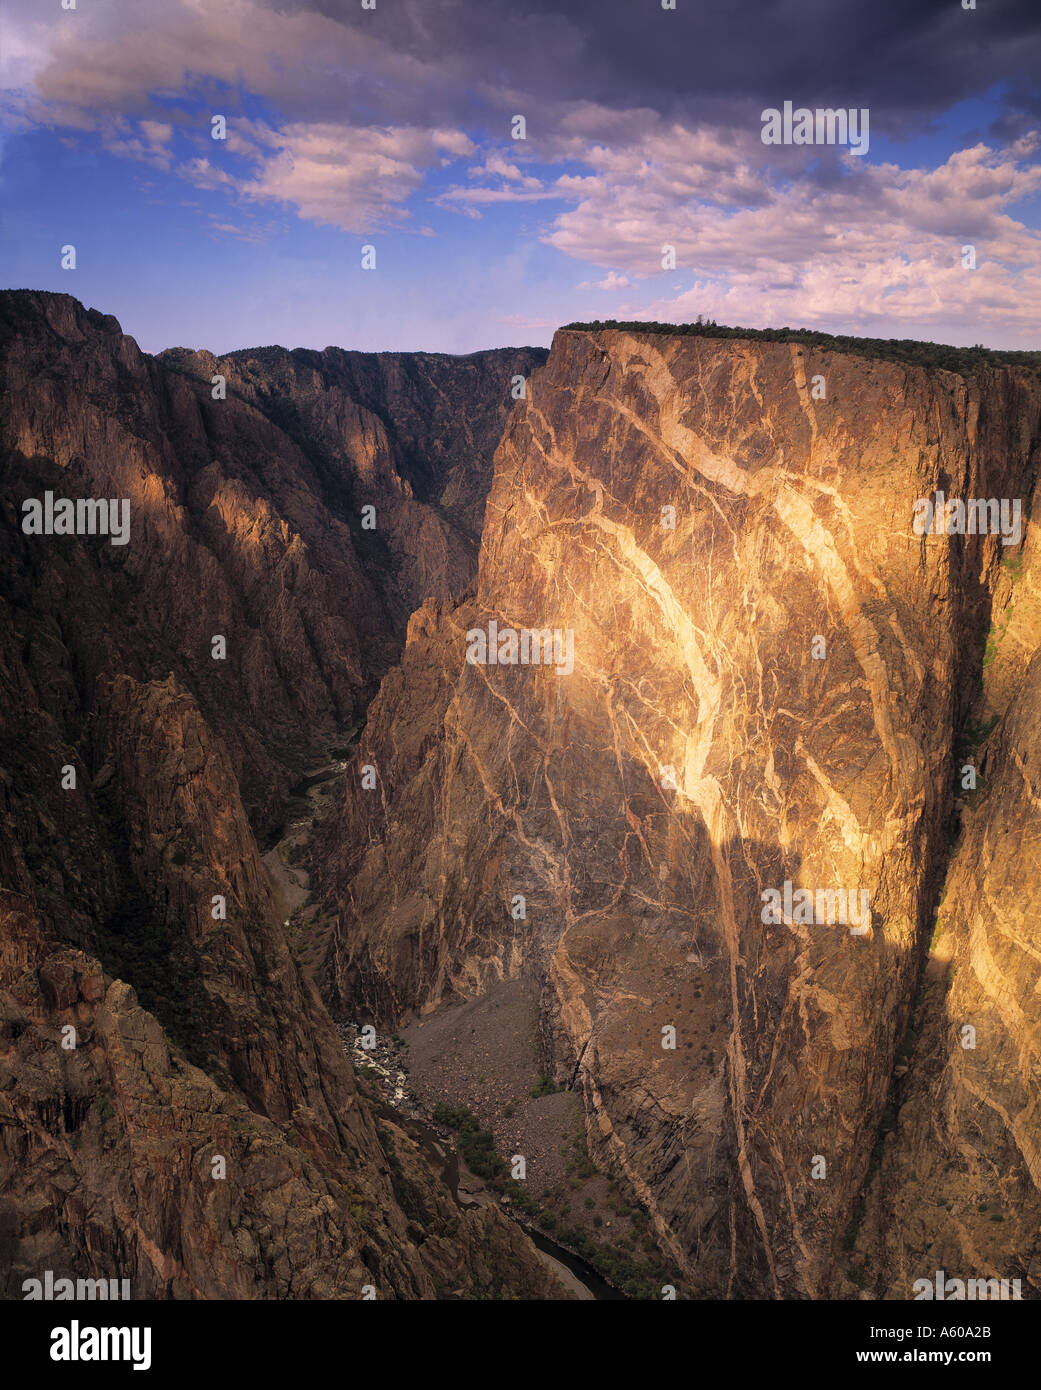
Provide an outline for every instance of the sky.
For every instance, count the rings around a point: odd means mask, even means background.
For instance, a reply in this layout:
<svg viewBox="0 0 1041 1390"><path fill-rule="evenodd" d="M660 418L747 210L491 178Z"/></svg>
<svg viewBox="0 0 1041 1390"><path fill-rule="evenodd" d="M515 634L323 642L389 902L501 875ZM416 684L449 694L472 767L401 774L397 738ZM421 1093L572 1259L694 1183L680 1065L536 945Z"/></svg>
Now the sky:
<svg viewBox="0 0 1041 1390"><path fill-rule="evenodd" d="M116 318L147 352L178 345L216 352L261 345L462 352L503 345L546 344L562 322L613 318L689 322L701 314L722 323L1032 349L1041 347L1041 11L1039 0L663 0L470 0L4 0L0 20L0 286L64 291ZM796 108L867 111L867 150L834 144L764 144L764 110ZM213 140L214 116L224 116L227 139ZM75 269L62 269L63 247L75 246ZM375 248L375 266L363 268L363 247Z"/></svg>

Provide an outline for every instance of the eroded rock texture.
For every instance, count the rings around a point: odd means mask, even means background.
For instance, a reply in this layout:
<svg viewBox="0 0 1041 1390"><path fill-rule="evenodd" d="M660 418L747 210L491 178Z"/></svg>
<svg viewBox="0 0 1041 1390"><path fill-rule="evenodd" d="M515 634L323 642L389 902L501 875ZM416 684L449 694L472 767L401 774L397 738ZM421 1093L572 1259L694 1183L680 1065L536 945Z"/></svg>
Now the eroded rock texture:
<svg viewBox="0 0 1041 1390"><path fill-rule="evenodd" d="M961 792L959 837L953 848L905 1063L894 1081L894 1125L881 1144L879 1168L868 1188L854 1271L857 1281L881 1297L906 1298L918 1279L935 1281L938 1270L955 1279L1019 1280L1021 1297L1037 1298L1041 1289L1041 1075L1041 934L1038 927L1041 818L1041 651L1038 646L1038 526L1030 528L1022 555L1010 557L999 580L981 704L990 717L962 747L957 773L970 766L979 770L977 788Z"/></svg>
<svg viewBox="0 0 1041 1390"><path fill-rule="evenodd" d="M194 376L143 354L115 323L63 296L22 293L0 296L4 357L0 673L0 1295L18 1298L27 1277L130 1278L134 1297L360 1297L367 1284L382 1298L560 1296L528 1239L496 1211L463 1212L409 1135L375 1119L322 1004L291 958L254 836L279 820L287 786L316 742L361 714L368 691L398 651L413 581L447 594L469 581L468 530L438 503L416 502L391 458L365 495L400 521L433 542L404 578L387 549L369 554L355 520L356 488L370 461L345 423L335 479L330 473L335 421L308 452L271 417L291 407L271 391L261 409L243 391L212 401L208 370ZM132 537L124 547L97 536L26 536L20 503L49 489L59 497L130 498ZM488 353L477 385L469 363L457 388L491 419L504 414L517 353L503 353L499 381ZM466 434L466 496L481 491L481 459ZM415 398L405 413L414 469L423 453ZM394 382L383 384L384 440L392 439ZM227 661L211 659L211 635L227 637ZM437 390L448 390L452 365L441 359ZM436 461L450 458L456 445L440 434Z"/></svg>
<svg viewBox="0 0 1041 1390"><path fill-rule="evenodd" d="M592 1150L630 1179L694 1296L821 1297L858 1292L843 1271L844 1251L912 1009L947 860L955 793L954 740L974 702L992 605L1007 550L996 536L926 537L912 533L913 503L940 488L950 497L1029 498L1037 471L1041 388L1024 368L988 368L971 378L788 345L564 330L507 425L487 506L476 597L455 608L432 601L412 617L405 654L374 702L338 820L324 829L316 864L341 918L327 974L333 1007L390 1021L524 971L538 980L546 1054L556 1078L582 1088ZM1004 1026L1000 1054L989 1052L990 1124L1019 1166L1014 1184L1024 1218L1006 1249L1039 1224L1036 1162L1018 1142L1036 1112L1037 1073L1030 1055L1038 939L1025 902L1012 914L997 961L979 956L999 895L1029 891L1032 869L1013 869L1019 847L991 829L965 841L951 881L978 917L952 924L996 1020ZM467 633L493 621L502 628L573 630L575 666L467 663ZM763 891L804 888L869 894L870 927L861 935L840 923L763 920ZM1024 797L1030 714L1023 706L995 758ZM955 1130L966 1123L965 1081L945 1104ZM363 766L376 767L377 787L363 788ZM979 864L984 841L997 863Z"/></svg>
<svg viewBox="0 0 1041 1390"><path fill-rule="evenodd" d="M427 356L418 364L355 353L337 384L280 348L219 360L178 350L150 358L107 317L63 295L11 291L0 298L3 375L4 513L11 530L4 593L24 626L31 679L64 710L81 698L101 671L152 679L175 672L226 745L255 824L264 831L279 823L288 782L320 738L361 718L378 681L399 653L408 615L428 592L444 598L467 587L474 571L472 513L489 486L491 453L510 404L510 381L544 356L536 350L479 353L476 360ZM21 501L50 489L56 497L129 498L133 540L123 547L92 539L22 537ZM227 637L227 659L212 660L212 638ZM227 399L213 400L211 379L224 375ZM363 530L361 508L376 507L375 530Z"/></svg>
<svg viewBox="0 0 1041 1390"><path fill-rule="evenodd" d="M323 982L335 1013L390 1024L518 977L538 996L546 1065L584 1098L589 1149L643 1202L685 1297L903 1297L932 1274L1020 1279L1024 1297L1039 1296L1037 811L1041 794L1038 538L914 534L913 503L927 496L1022 498L1025 524L1038 480L1041 386L1025 368L982 368L970 377L783 344L607 331L558 333L550 358L523 350L448 357L256 349L219 359L179 349L149 358L108 319L61 295L0 296L4 332L0 768L0 1261L8 1297L43 1271L131 1279L139 1296L356 1297L368 1282L385 1298L561 1296L527 1239L495 1211L461 1212L417 1145L359 1089L323 1005L291 956L256 842L282 821L288 786L315 749L366 719L337 814L320 828L312 868L338 923ZM20 501L49 489L58 496L131 498L132 541L23 535ZM466 661L493 621L501 632L561 632L563 649L524 663ZM822 920L764 912L764 892L821 894ZM869 905L864 920L827 921L828 892ZM528 393L506 420L513 376L529 376Z"/></svg>

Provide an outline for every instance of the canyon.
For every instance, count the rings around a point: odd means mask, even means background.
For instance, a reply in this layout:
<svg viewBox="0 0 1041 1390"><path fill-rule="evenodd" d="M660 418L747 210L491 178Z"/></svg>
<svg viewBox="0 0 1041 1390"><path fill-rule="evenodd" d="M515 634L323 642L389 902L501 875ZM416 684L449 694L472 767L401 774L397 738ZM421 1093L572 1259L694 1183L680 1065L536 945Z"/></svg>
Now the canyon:
<svg viewBox="0 0 1041 1390"><path fill-rule="evenodd" d="M258 842L281 825L298 766L358 718L399 647L414 584L447 594L469 574L474 500L508 407L510 377L539 361L540 353L488 353L469 360L335 357L323 386L320 364L268 349L286 380L281 427L255 402L251 361L220 363L230 388L224 401L211 398L211 358L177 351L150 359L111 320L65 296L19 292L0 296L3 348L3 603L0 609L0 1019L0 1283L7 1298L47 1268L64 1277L129 1278L134 1298L438 1298L566 1296L522 1231L494 1209L462 1210L408 1131L382 1120L361 1089L328 1014L291 954ZM45 492L131 498L131 542L115 549L103 537L23 535L20 501ZM362 504L395 519L400 533L387 543L356 525ZM437 498L414 464L417 455L444 463ZM301 415L311 420L306 454L294 437ZM227 660L212 659L212 634L226 637ZM405 553L423 537L422 568ZM465 400L463 434L448 428Z"/></svg>
<svg viewBox="0 0 1041 1390"><path fill-rule="evenodd" d="M626 332L563 331L506 427L489 496L476 595L453 607L431 600L411 618L404 655L370 709L356 762L377 769L376 792L349 770L341 812L321 827L315 867L337 927L324 982L332 1005L386 1020L426 1016L454 998L494 1000L505 981L524 980L538 1006L541 1055L553 1081L579 1093L593 1161L627 1179L691 1297L910 1297L914 1277L936 1269L934 1247L955 1240L970 1194L1018 1211L1014 1233L972 1210L989 1239L958 1245L963 1265L1037 1289L1036 1075L1030 1044L1037 1022L1029 847L1037 830L1029 763L1009 768L1003 742L1031 672L1004 673L1008 636L985 668L988 624L1032 592L1033 533L1015 577L998 536L957 536L941 547L914 533L914 500L929 493L1032 499L1037 483L1040 389L1034 372L1004 365L964 376L798 346ZM562 625L575 630L574 674L465 661L466 633L494 622L516 628ZM788 880L805 890L848 883L870 894L871 929L862 936L792 920L763 923L762 892ZM943 885L982 920L972 935L963 925L952 977L916 1004ZM1005 684L981 755L980 807L961 804L954 747L998 677ZM1020 833L992 847L999 769L1020 787L1010 819ZM973 907L980 842L997 858L995 895ZM895 1098L905 1103L888 1129L896 1060L913 1026L917 1041ZM977 1053L954 1055L954 1022L979 1021ZM1015 861L1019 899L1007 911L997 891ZM907 1188L931 1151L929 1201ZM826 400L810 400L810 377L827 381ZM912 1239L893 1204L916 1212ZM1023 623L1020 635L1032 652L1039 629Z"/></svg>
<svg viewBox="0 0 1041 1390"><path fill-rule="evenodd" d="M0 687L0 1293L15 1298L28 1277L130 1278L136 1297L563 1298L575 1296L512 1215L530 1185L526 1223L598 1251L632 1296L692 1299L905 1299L932 1273L1019 1281L1024 1299L1041 1297L1038 882L1041 583L1033 508L1041 467L1041 378L1033 365L981 360L965 373L809 343L594 327L558 329L551 350L501 348L465 357L281 349L143 354L114 320L59 294L0 293L3 375ZM426 1145L345 1048L333 1022L393 1037L417 1098L469 1161L525 1158L526 1177L462 1205ZM22 503L46 494L131 499L131 540L23 534ZM936 494L1020 502L1023 534L920 534L914 504ZM826 895L842 885L871 908L857 932L765 905L770 893ZM479 659L473 633L567 635L567 660ZM306 899L291 905L265 860L277 846L308 876ZM321 797L301 798L301 775L324 768Z"/></svg>

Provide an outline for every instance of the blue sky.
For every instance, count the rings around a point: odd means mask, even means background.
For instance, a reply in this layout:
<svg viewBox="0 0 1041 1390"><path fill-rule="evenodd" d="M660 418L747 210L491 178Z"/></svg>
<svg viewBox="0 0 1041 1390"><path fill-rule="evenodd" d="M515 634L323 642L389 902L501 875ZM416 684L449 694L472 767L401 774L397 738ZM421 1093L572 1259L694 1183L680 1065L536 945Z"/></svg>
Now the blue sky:
<svg viewBox="0 0 1041 1390"><path fill-rule="evenodd" d="M172 345L205 346L219 352L242 346L278 342L291 346L359 345L371 350L414 349L461 351L522 341L548 343L553 327L585 312L596 295L577 290L576 263L538 240L561 200L534 206L493 205L477 222L430 201L452 182L452 168L434 170L408 205L415 212L416 228L374 227L359 233L309 220L276 203L246 205L231 192L195 188L175 172L140 165L108 152L93 139L78 137L71 149L57 133L37 128L11 140L4 166L3 264L5 285L67 292L116 316L148 352ZM60 247L72 243L77 249L76 271L61 270ZM361 270L361 247L376 246L376 270ZM418 225L429 227L435 235L419 235Z"/></svg>
<svg viewBox="0 0 1041 1390"><path fill-rule="evenodd" d="M354 5L188 0L80 0L77 11L44 15L26 0L7 0L0 240L4 285L66 291L116 317L147 351L178 345L223 351L256 344L462 351L511 343L548 343L555 326L574 318L714 318L757 327L784 323L847 332L1016 347L1041 347L1041 173L1034 73L1041 57L1028 6L989 0L986 15L943 2L853 8L820 0L748 6L749 23L733 23L737 7L703 6L696 18L628 0L518 7L503 0L378 0L375 14ZM761 111L789 99L797 105L869 109L870 150L763 145ZM228 141L210 139L212 113L227 116ZM77 269L60 269L61 246L76 245ZM527 139L510 139L511 117L525 113ZM362 245L376 246L376 270L361 269ZM676 270L661 270L664 245L676 247ZM976 269L962 266L962 245L976 246Z"/></svg>

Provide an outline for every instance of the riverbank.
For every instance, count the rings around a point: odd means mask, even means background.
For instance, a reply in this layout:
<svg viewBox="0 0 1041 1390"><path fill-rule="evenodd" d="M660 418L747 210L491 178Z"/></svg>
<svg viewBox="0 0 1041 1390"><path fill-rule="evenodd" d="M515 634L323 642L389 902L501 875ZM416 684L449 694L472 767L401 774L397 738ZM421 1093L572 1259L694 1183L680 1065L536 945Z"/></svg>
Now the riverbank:
<svg viewBox="0 0 1041 1390"><path fill-rule="evenodd" d="M307 867L313 831L318 821L332 809L332 804L340 792L351 746L360 731L356 726L344 731L329 748L326 757L307 770L291 790L285 825L277 839L260 855L276 894L290 946L305 976L314 984L327 952L332 923L322 918L319 905L312 891L311 877Z"/></svg>
<svg viewBox="0 0 1041 1390"><path fill-rule="evenodd" d="M515 1156L524 1159L524 1179L509 1189L517 1216L595 1268L606 1282L632 1299L661 1299L663 1286L680 1284L680 1274L658 1246L650 1220L624 1175L601 1171L590 1157L581 1092L561 1086L544 1070L537 982L523 974L494 985L477 998L454 1001L400 1028L400 1062L416 1101L430 1115L456 1119L458 1129L467 1124L466 1146L490 1145L512 1171ZM482 1173L490 1178L490 1163L478 1158ZM478 1141L473 1128L489 1138Z"/></svg>
<svg viewBox="0 0 1041 1390"><path fill-rule="evenodd" d="M454 1004L391 1035L367 1031L364 1041L357 1025L342 1022L337 1028L359 1079L397 1125L406 1124L437 1163L459 1206L493 1205L521 1226L572 1297L607 1300L655 1296L666 1276L643 1266L636 1243L648 1233L638 1225L642 1214L617 1192L615 1179L597 1172L586 1154L583 1106L578 1094L558 1088L539 1068L538 1004L529 982L513 979L478 999ZM283 832L262 857L281 903L288 940L303 973L317 983L332 927L313 896L307 866L314 826L330 809L342 786L353 729L295 784ZM477 1134L483 1147L473 1169L463 1156ZM516 1155L524 1158L524 1178L519 1183L511 1176ZM446 1114L459 1120L457 1126L445 1122Z"/></svg>
<svg viewBox="0 0 1041 1390"><path fill-rule="evenodd" d="M361 1031L353 1025L342 1024L337 1027L360 1081L367 1087L379 1114L404 1129L425 1151L460 1207L495 1206L524 1230L537 1249L542 1260L574 1298L584 1301L621 1301L627 1297L607 1282L576 1252L552 1240L527 1221L520 1218L509 1195L497 1191L466 1165L457 1136L449 1126L426 1114L409 1087L407 1070L399 1063L404 1041L376 1033L367 1035L368 1047L363 1044Z"/></svg>

